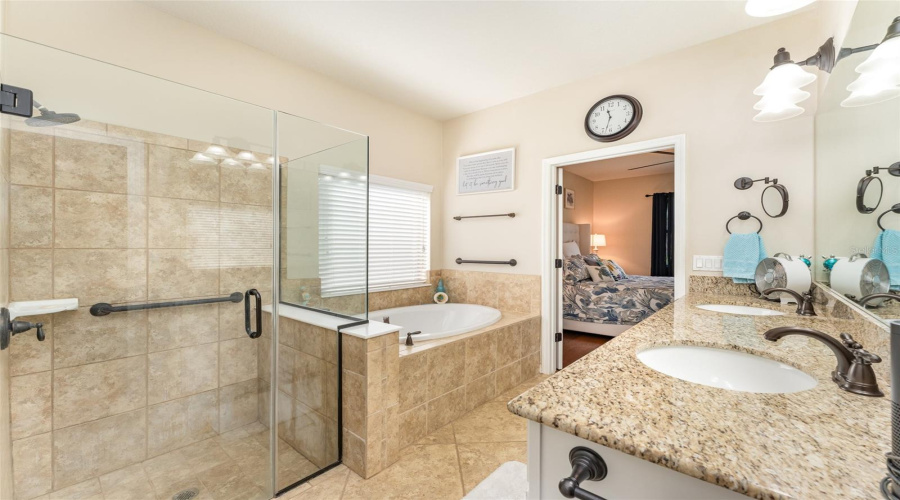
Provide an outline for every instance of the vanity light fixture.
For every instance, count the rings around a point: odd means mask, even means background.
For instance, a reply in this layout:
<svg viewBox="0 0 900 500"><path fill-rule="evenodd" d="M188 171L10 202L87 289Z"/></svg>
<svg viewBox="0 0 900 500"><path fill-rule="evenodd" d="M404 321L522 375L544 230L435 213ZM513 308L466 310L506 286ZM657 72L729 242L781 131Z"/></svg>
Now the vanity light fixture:
<svg viewBox="0 0 900 500"><path fill-rule="evenodd" d="M217 158L231 158L232 155L229 152L225 147L215 144L210 144L204 152L205 155L210 157Z"/></svg>
<svg viewBox="0 0 900 500"><path fill-rule="evenodd" d="M761 100L753 107L761 112L754 117L754 121L763 122L776 121L796 117L805 111L796 104L808 98L809 93L799 89L815 81L816 75L802 70L801 66L809 66L830 73L838 62L853 54L875 50L856 70L861 75L846 88L852 94L840 104L845 107L864 106L900 97L900 17L896 17L889 26L886 35L880 43L854 48L835 49L832 37L828 39L813 56L799 62L792 61L788 52L783 48L779 48L774 58L774 63L762 84L754 90L754 94L762 96Z"/></svg>
<svg viewBox="0 0 900 500"><path fill-rule="evenodd" d="M804 7L814 2L816 0L748 0L745 6L745 12L752 17L771 17L787 13Z"/></svg>
<svg viewBox="0 0 900 500"><path fill-rule="evenodd" d="M203 153L197 152L189 161L190 163L199 164L217 164L218 160Z"/></svg>
<svg viewBox="0 0 900 500"><path fill-rule="evenodd" d="M604 247L607 245L606 238L604 234L591 234L591 246L596 253L596 248L600 247Z"/></svg>

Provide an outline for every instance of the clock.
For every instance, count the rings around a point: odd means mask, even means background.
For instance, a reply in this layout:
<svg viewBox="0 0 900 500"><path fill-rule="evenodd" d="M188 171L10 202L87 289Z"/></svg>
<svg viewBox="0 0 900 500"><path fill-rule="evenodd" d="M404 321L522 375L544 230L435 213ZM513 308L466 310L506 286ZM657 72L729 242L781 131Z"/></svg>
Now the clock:
<svg viewBox="0 0 900 500"><path fill-rule="evenodd" d="M591 107L586 116L584 125L587 135L593 139L602 142L612 142L624 138L636 129L642 119L642 107L639 101L633 97L626 95L614 95L602 99Z"/></svg>

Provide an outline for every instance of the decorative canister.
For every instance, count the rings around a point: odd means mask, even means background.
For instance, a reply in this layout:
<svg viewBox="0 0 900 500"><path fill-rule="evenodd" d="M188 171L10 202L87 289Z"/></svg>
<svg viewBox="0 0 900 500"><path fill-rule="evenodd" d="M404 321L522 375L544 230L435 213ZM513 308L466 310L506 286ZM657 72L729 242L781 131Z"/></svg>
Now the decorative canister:
<svg viewBox="0 0 900 500"><path fill-rule="evenodd" d="M774 257L764 259L758 264L755 274L755 283L760 292L770 288L786 288L801 294L808 291L812 282L810 270L802 260L793 258L783 253L777 253ZM794 298L788 294L770 294L769 298L776 298L780 295L783 301L795 302Z"/></svg>
<svg viewBox="0 0 900 500"><path fill-rule="evenodd" d="M841 259L836 262L831 271L830 282L831 288L853 300L875 293L888 293L890 286L890 277L888 269L884 262L878 259L868 258L865 254L859 253L847 259ZM883 300L877 299L871 301L866 305L873 306L880 305Z"/></svg>

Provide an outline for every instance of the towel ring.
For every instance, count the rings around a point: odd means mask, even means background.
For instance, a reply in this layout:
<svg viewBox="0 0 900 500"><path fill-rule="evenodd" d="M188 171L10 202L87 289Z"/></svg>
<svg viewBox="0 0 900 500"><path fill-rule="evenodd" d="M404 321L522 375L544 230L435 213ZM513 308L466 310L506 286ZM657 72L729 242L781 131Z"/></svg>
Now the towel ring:
<svg viewBox="0 0 900 500"><path fill-rule="evenodd" d="M763 227L762 221L757 217L753 215L746 211L743 211L729 219L726 223L726 230L728 234L732 234L729 228L729 223L735 219L743 220L741 221L747 220L751 218L756 219L759 224L759 229L756 233L760 233ZM898 209L898 213L900 213L900 204L895 205Z"/></svg>
<svg viewBox="0 0 900 500"><path fill-rule="evenodd" d="M883 231L885 230L881 223L881 219L886 215L891 212L895 213L900 214L900 203L895 204L888 210L879 215L877 222L878 227Z"/></svg>

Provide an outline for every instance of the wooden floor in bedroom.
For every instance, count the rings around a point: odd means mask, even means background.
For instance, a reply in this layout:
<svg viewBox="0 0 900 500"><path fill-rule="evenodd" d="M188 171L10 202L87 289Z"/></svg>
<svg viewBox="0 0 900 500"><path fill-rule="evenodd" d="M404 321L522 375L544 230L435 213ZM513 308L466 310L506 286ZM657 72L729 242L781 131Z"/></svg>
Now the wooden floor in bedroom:
<svg viewBox="0 0 900 500"><path fill-rule="evenodd" d="M609 341L613 338L598 335L565 330L563 334L563 367L567 366Z"/></svg>

